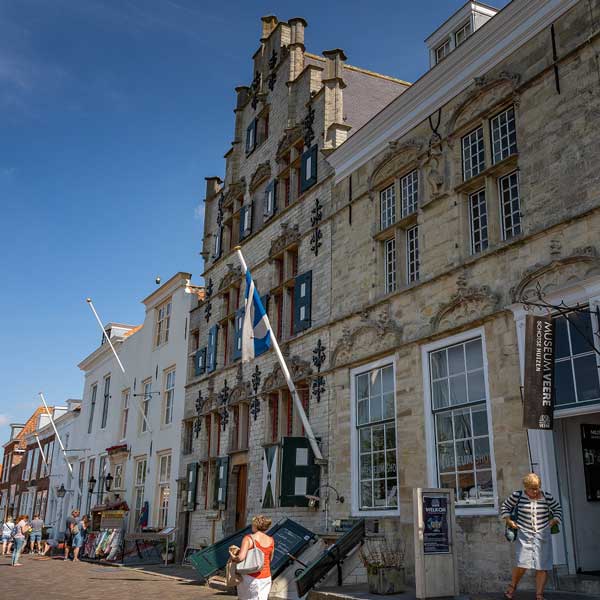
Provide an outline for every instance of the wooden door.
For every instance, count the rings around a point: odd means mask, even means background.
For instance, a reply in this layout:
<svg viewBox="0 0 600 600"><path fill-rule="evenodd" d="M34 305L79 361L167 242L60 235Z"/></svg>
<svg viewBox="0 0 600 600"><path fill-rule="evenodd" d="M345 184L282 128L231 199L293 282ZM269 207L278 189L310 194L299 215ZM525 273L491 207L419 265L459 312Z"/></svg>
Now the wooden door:
<svg viewBox="0 0 600 600"><path fill-rule="evenodd" d="M236 520L235 527L236 531L244 528L246 524L247 491L247 465L240 465L237 476L236 507Z"/></svg>

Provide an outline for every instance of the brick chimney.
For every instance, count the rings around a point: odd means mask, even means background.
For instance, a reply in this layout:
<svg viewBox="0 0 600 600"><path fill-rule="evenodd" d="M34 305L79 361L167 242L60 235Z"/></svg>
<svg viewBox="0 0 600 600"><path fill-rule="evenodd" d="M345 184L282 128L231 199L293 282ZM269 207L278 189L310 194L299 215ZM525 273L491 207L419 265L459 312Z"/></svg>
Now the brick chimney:
<svg viewBox="0 0 600 600"><path fill-rule="evenodd" d="M269 15L261 17L262 29L261 42L265 42L272 32L276 27L278 23L278 18L272 15Z"/></svg>
<svg viewBox="0 0 600 600"><path fill-rule="evenodd" d="M345 141L350 127L344 123L343 96L343 90L346 86L343 79L345 54L340 48L322 52L326 62L322 82L324 89L324 127L325 135L324 150L333 150Z"/></svg>
<svg viewBox="0 0 600 600"><path fill-rule="evenodd" d="M304 41L304 31L307 26L307 23L303 18L297 17L289 20L288 22L290 29L290 41L289 45L290 57L290 70L289 81L295 80L304 68L304 54L305 50Z"/></svg>

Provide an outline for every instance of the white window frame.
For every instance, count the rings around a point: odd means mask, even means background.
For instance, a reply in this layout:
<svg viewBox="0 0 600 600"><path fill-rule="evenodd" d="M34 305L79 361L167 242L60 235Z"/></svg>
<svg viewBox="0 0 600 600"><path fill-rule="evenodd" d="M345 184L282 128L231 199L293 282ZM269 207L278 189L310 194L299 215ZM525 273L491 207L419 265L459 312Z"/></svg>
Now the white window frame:
<svg viewBox="0 0 600 600"><path fill-rule="evenodd" d="M351 516L386 517L400 516L400 495L399 472L400 468L399 451L399 441L397 427L397 398L396 375L396 362L394 354L350 370L350 378L351 438L350 442L351 460ZM359 500L360 496L359 453L359 433L356 424L357 415L356 410L356 376L363 373L389 365L393 366L394 394L394 419L396 434L396 458L398 485L398 505L397 509L375 510L361 510Z"/></svg>
<svg viewBox="0 0 600 600"><path fill-rule="evenodd" d="M155 348L156 347L168 342L169 338L170 322L172 311L172 299L170 298L156 308L156 310Z"/></svg>
<svg viewBox="0 0 600 600"><path fill-rule="evenodd" d="M415 283L420 280L420 263L419 240L419 228L418 224L406 229L406 278L407 284Z"/></svg>
<svg viewBox="0 0 600 600"><path fill-rule="evenodd" d="M454 33L454 44L455 48L459 47L462 43L463 44L473 33L471 21L470 19L457 29ZM464 37L460 42L458 39L459 34L463 34L461 33L465 33Z"/></svg>
<svg viewBox="0 0 600 600"><path fill-rule="evenodd" d="M13 453L9 452L6 456L5 454L6 461L5 459L6 464L3 466L2 475L2 483L6 483L8 481L12 465L12 457Z"/></svg>
<svg viewBox="0 0 600 600"><path fill-rule="evenodd" d="M122 391L122 398L121 421L121 440L125 440L126 438L128 422L129 410L129 404L131 397L131 392L130 387Z"/></svg>
<svg viewBox="0 0 600 600"><path fill-rule="evenodd" d="M468 195L469 222L470 226L470 237L471 255L483 253L489 246L489 223L488 206L485 188L482 188ZM482 226L481 208L482 204L485 208L485 226ZM473 205L476 200L479 213L476 218L473 212ZM476 243L475 234L478 230L480 234L480 240ZM482 233L485 228L485 244ZM480 195L483 194L483 203ZM475 224L475 219L477 219L478 225ZM479 249L475 246L479 244Z"/></svg>
<svg viewBox="0 0 600 600"><path fill-rule="evenodd" d="M396 222L396 201L395 182L379 192L380 202L380 229L386 229Z"/></svg>
<svg viewBox="0 0 600 600"><path fill-rule="evenodd" d="M152 399L152 379L150 378L142 382L143 395L141 405L142 412L144 416L140 415L140 423L139 432L142 434L147 433L148 429L147 423L149 420L150 407L150 403Z"/></svg>
<svg viewBox="0 0 600 600"><path fill-rule="evenodd" d="M522 217L521 194L519 170L515 170L503 176L498 178L498 196L501 222L502 240L504 241L518 237L523 233ZM507 235L507 231L505 219L507 215L505 208L506 204L504 200L502 185L502 181L509 180L512 176L516 176L516 184L518 204L518 211L514 212L511 207L510 217L511 219L511 230L514 232L509 236ZM518 214L518 232L514 233L516 220L513 217ZM513 200L512 195L509 201L512 205Z"/></svg>
<svg viewBox="0 0 600 600"><path fill-rule="evenodd" d="M122 489L124 467L123 463L119 463L114 466L113 489L115 491Z"/></svg>
<svg viewBox="0 0 600 600"><path fill-rule="evenodd" d="M103 401L101 419L100 429L104 430L107 428L108 420L108 413L110 401L110 393L111 375L110 373L103 377Z"/></svg>
<svg viewBox="0 0 600 600"><path fill-rule="evenodd" d="M163 528L167 526L169 514L170 504L172 499L171 492L172 492L171 479L173 464L172 454L170 451L157 455L157 512L156 510L157 525ZM164 489L169 489L169 494L166 506L166 509L161 503L163 496ZM166 461L168 467L168 471L165 478L162 477L162 471L163 461Z"/></svg>
<svg viewBox="0 0 600 600"><path fill-rule="evenodd" d="M419 169L414 169L400 178L401 202L401 214L402 218L414 213L417 211L419 204Z"/></svg>
<svg viewBox="0 0 600 600"><path fill-rule="evenodd" d="M145 499L145 487L147 475L147 456L140 457L137 457L134 462L133 485L133 513L134 518L133 523L133 529L137 528L139 520ZM143 467L141 471L141 477L139 477L141 464ZM141 499L138 507L138 498Z"/></svg>
<svg viewBox="0 0 600 600"><path fill-rule="evenodd" d="M384 243L384 271L385 293L391 293L397 291L397 264L396 237L388 238Z"/></svg>
<svg viewBox="0 0 600 600"><path fill-rule="evenodd" d="M434 51L435 59L435 64L439 64L444 58L448 56L452 49L451 46L451 42L449 38L442 43L437 46ZM443 51L442 55L440 57L440 51Z"/></svg>
<svg viewBox="0 0 600 600"><path fill-rule="evenodd" d="M490 120L490 134L492 161L493 165L505 159L518 153L518 145L516 125L516 112L513 104L495 115ZM499 139L496 139L495 130L495 123L504 115L506 115L507 123L507 130L508 136L503 136L501 131ZM510 143L508 129L508 114L511 110L515 136L515 148L512 153L510 149ZM505 148L502 143L505 138L508 138L508 146ZM498 142L500 147L497 153L495 149L496 142Z"/></svg>
<svg viewBox="0 0 600 600"><path fill-rule="evenodd" d="M31 471L32 460L33 456L33 451L32 449L27 452L26 464L25 468L22 472L22 479L23 481L27 481L30 479L29 475Z"/></svg>
<svg viewBox="0 0 600 600"><path fill-rule="evenodd" d="M485 333L483 326L448 337L421 346L421 355L425 410L425 431L428 483L430 487L439 487L437 467L437 454L434 415L432 401L429 353L457 344L463 343L478 337L481 339L482 347L485 389L487 398L486 408L488 423L492 478L494 489L493 506L486 506L474 504L468 507L456 505L456 516L471 516L498 515L498 489L494 445L494 424L492 419L491 400L489 385L489 374Z"/></svg>
<svg viewBox="0 0 600 600"><path fill-rule="evenodd" d="M38 478L39 460L40 456L39 452L39 448L33 448L33 457L32 461L31 470L29 473L29 480L37 480Z"/></svg>
<svg viewBox="0 0 600 600"><path fill-rule="evenodd" d="M88 434L92 434L93 425L93 421L95 414L95 409L97 400L98 382L96 381L91 385L90 390L90 411L88 423Z"/></svg>
<svg viewBox="0 0 600 600"><path fill-rule="evenodd" d="M471 131L461 138L461 147L463 176L463 180L466 181L476 176L485 170L485 144L483 126L480 126Z"/></svg>
<svg viewBox="0 0 600 600"><path fill-rule="evenodd" d="M162 424L165 426L172 425L173 419L175 388L175 375L176 371L174 367L165 372L164 397L163 415ZM168 386L172 383L171 387Z"/></svg>

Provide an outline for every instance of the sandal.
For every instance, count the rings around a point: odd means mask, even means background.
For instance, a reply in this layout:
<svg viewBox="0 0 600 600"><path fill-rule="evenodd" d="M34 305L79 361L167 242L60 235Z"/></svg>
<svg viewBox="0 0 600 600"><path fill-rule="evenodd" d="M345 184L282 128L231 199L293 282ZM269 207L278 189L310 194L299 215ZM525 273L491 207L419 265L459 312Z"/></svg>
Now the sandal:
<svg viewBox="0 0 600 600"><path fill-rule="evenodd" d="M515 591L516 591L516 587L514 585L510 584L509 585L507 589L504 594L504 599L507 600L513 600ZM536 600L540 600L538 599L536 598Z"/></svg>

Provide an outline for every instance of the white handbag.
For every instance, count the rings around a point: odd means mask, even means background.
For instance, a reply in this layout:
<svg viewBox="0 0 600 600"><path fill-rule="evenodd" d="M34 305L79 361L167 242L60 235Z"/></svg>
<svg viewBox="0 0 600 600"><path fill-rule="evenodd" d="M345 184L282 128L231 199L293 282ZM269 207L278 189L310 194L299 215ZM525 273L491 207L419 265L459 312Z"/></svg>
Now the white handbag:
<svg viewBox="0 0 600 600"><path fill-rule="evenodd" d="M252 544L252 548L248 550L246 557L241 562L237 563L236 570L238 574L248 574L260 572L264 565L264 553L256 547L254 539L251 535Z"/></svg>

